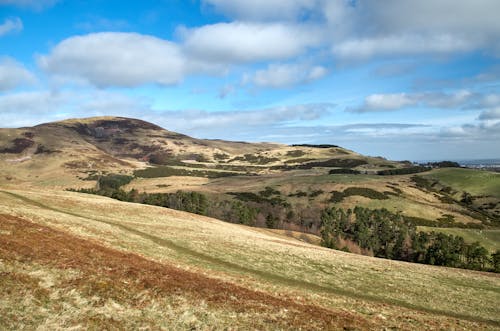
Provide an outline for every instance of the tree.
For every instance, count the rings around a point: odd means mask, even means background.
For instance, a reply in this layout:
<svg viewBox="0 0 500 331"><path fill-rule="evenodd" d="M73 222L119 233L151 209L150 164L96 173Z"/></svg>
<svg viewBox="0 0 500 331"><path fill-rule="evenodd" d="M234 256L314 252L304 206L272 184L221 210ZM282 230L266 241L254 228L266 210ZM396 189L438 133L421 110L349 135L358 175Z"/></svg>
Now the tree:
<svg viewBox="0 0 500 331"><path fill-rule="evenodd" d="M276 224L276 219L270 212L266 217L266 226L269 228L274 228Z"/></svg>
<svg viewBox="0 0 500 331"><path fill-rule="evenodd" d="M492 259L493 271L499 273L500 273L500 249L499 249L494 253L492 255Z"/></svg>
<svg viewBox="0 0 500 331"><path fill-rule="evenodd" d="M479 270L483 270L488 262L488 251L482 246L477 241L472 244L468 246L467 253L467 263L466 267L472 269Z"/></svg>

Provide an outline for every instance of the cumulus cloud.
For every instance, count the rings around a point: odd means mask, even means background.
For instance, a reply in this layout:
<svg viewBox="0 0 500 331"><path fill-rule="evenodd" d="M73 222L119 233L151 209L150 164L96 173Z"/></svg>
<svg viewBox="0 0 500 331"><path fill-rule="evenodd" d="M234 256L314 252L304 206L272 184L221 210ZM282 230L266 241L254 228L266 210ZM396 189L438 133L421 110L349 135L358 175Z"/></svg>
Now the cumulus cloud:
<svg viewBox="0 0 500 331"><path fill-rule="evenodd" d="M299 22L322 21L324 25L321 33L329 39L335 56L345 59L366 59L376 56L392 56L412 54L447 54L477 50L489 50L498 55L500 51L497 41L500 36L500 24L496 14L500 11L500 3L495 0L462 1L448 0L423 0L419 1L407 0L390 0L381 2L366 0L351 1L341 0L260 0L253 1L236 0L204 0L204 3L212 6L218 11L238 20L255 22L292 21Z"/></svg>
<svg viewBox="0 0 500 331"><path fill-rule="evenodd" d="M268 24L222 23L184 31L180 33L185 37L184 44L179 44L155 37L136 33L112 32L93 33L66 39L55 46L48 55L38 56L38 63L41 68L52 75L82 80L99 87L108 87L112 86L131 87L152 83L163 85L170 85L180 83L186 75L204 73L219 75L232 65L240 63L289 58L305 52L308 47L316 44L318 40L314 35L310 36L307 28L303 29L291 25L281 24ZM318 66L309 69L308 77L303 77L302 81L318 79L325 74L325 69Z"/></svg>
<svg viewBox="0 0 500 331"><path fill-rule="evenodd" d="M4 91L12 89L24 84L30 84L35 83L36 79L33 74L26 69L22 64L8 57L3 57L5 58L0 58L0 91Z"/></svg>
<svg viewBox="0 0 500 331"><path fill-rule="evenodd" d="M115 86L131 87L151 83L166 85L179 83L188 74L202 74L219 75L228 73L235 66L273 62L297 62L304 58L321 58L324 64L325 54L339 60L368 60L374 57L404 57L412 55L446 55L465 52L486 51L500 55L500 22L495 15L500 9L499 1L493 0L480 0L473 2L445 0L435 1L389 0L382 3L364 0L353 1L337 0L258 0L254 1L234 0L203 0L204 4L237 20L229 22L212 24L192 28L180 27L176 30L179 39L175 42L141 34L103 32L68 38L56 45L48 55L40 57L40 66L52 74L82 79L100 87ZM269 64L268 68L256 72L253 78L254 84L265 87L285 87L318 79L327 73L324 67L311 65L310 72L302 72L297 76L297 68L290 65ZM124 22L100 21L103 26L123 26ZM92 24L83 27L93 29Z"/></svg>
<svg viewBox="0 0 500 331"><path fill-rule="evenodd" d="M271 64L265 69L256 71L254 75L249 80L258 87L273 88L281 88L303 83L310 82L324 77L327 73L327 69L322 66L313 66L297 64Z"/></svg>
<svg viewBox="0 0 500 331"><path fill-rule="evenodd" d="M310 47L318 46L321 42L321 34L316 32L316 28L310 26L281 23L264 23L233 22L208 25L193 29L180 29L179 33L184 39L184 46L188 54L209 61L228 64L285 59L302 54Z"/></svg>
<svg viewBox="0 0 500 331"><path fill-rule="evenodd" d="M352 112L357 112L361 113L366 112L389 111L393 111L411 107L427 107L445 109L483 109L498 106L500 105L500 95L496 94L489 94L473 93L467 90L461 90L451 93L432 92L416 93L379 94L374 94L367 96L361 106L348 108L346 110Z"/></svg>
<svg viewBox="0 0 500 331"><path fill-rule="evenodd" d="M37 10L41 10L52 6L56 4L59 0L0 0L0 6L3 5L11 5L23 8L27 8Z"/></svg>
<svg viewBox="0 0 500 331"><path fill-rule="evenodd" d="M12 33L19 32L23 30L23 24L20 18L16 17L14 18L10 18L5 20L4 23L0 24L0 37L7 34Z"/></svg>
<svg viewBox="0 0 500 331"><path fill-rule="evenodd" d="M356 1L356 5L349 10L342 8L343 15L333 16L330 20L332 24L349 21L349 27L340 38L334 40L333 51L336 56L347 58L366 58L377 56L416 54L436 54L464 52L480 49L489 49L495 52L500 51L496 42L500 36L500 25L496 14L500 9L500 4L494 0L481 0L474 2L447 0L434 1L430 0L415 1L409 0L389 0L382 3L371 1Z"/></svg>
<svg viewBox="0 0 500 331"><path fill-rule="evenodd" d="M212 5L218 11L230 17L240 19L258 21L272 20L289 19L295 19L317 8L319 1L315 0L255 0L251 1L245 0L204 0L204 4Z"/></svg>
<svg viewBox="0 0 500 331"><path fill-rule="evenodd" d="M171 42L151 36L134 33L102 32L68 38L54 47L49 55L38 57L38 63L43 69L52 74L80 78L100 87L115 86L122 86L131 87L149 83L154 83L164 85L176 84L182 80L187 69L186 62L179 47Z"/></svg>

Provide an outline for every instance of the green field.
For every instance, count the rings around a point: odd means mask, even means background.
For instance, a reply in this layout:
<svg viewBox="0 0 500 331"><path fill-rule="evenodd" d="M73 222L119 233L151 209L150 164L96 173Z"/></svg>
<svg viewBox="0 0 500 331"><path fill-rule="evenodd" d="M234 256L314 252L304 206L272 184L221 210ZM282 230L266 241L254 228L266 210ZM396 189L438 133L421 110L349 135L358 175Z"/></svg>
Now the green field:
<svg viewBox="0 0 500 331"><path fill-rule="evenodd" d="M419 225L418 230L426 232L430 232L432 231L444 233L450 235L460 236L464 238L465 242L468 243L478 242L487 249L491 252L493 252L500 249L500 230L488 230L470 229L448 228L441 228L420 226Z"/></svg>
<svg viewBox="0 0 500 331"><path fill-rule="evenodd" d="M443 185L452 187L455 190L468 192L475 196L482 195L488 195L500 198L500 173L470 169L449 168L437 169L425 175L420 176L430 179L438 180Z"/></svg>

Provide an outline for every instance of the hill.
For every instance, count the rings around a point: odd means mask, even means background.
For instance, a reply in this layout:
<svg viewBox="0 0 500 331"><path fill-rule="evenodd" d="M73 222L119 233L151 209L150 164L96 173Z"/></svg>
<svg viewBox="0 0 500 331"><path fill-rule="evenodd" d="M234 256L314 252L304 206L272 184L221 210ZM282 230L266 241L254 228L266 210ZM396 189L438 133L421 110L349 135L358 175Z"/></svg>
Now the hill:
<svg viewBox="0 0 500 331"><path fill-rule="evenodd" d="M461 171L461 169L437 169L420 176L418 172L429 170L406 162L395 162L376 157L367 157L334 145L287 145L268 143L250 143L195 139L140 120L116 117L83 118L44 124L30 128L0 129L0 185L15 187L20 185L62 189L73 188L94 188L100 175L121 174L134 176L133 180L125 189L162 193L191 190L219 196L225 199L235 199L230 193L256 194L268 187L280 192L282 199L293 205L310 205L312 209L319 210L332 203L339 207L350 208L358 205L370 208L385 208L415 219L423 219L420 225L427 225L439 219L448 219L458 224L479 224L500 218L500 195L494 190L479 192L468 183L451 187L442 175L445 171ZM460 195L469 188L479 203L472 209L460 203ZM489 187L500 187L500 176L487 174ZM286 228L312 232L295 224L282 224ZM288 222L280 216L284 223L300 223L298 219ZM488 172L474 171L476 177ZM334 196L343 193L343 198L338 201ZM436 189L435 183L441 180L440 189ZM378 173L395 175L382 176Z"/></svg>
<svg viewBox="0 0 500 331"><path fill-rule="evenodd" d="M121 202L103 197L44 189L14 190L1 189L0 194L0 292L0 325L1 329L38 328L133 329L138 327L177 329L380 329L500 329L500 276L494 274L384 260L336 251L312 245L275 233L164 208Z"/></svg>
<svg viewBox="0 0 500 331"><path fill-rule="evenodd" d="M500 225L500 177L496 173L469 169L427 167L362 155L335 145L291 145L195 139L140 120L117 117L103 117L69 120L16 129L0 129L0 276L0 329L39 328L131 329L140 327L176 329L388 329L486 329L499 328L500 278L497 274L378 259L372 255L492 271L494 261L487 258L497 250ZM369 228L353 233L354 215ZM459 243L460 253L439 246ZM368 256L327 249L323 245ZM371 227L369 217L375 217L380 222ZM342 215L352 215L346 224Z"/></svg>
<svg viewBox="0 0 500 331"><path fill-rule="evenodd" d="M269 143L252 143L197 139L166 130L154 124L135 119L116 117L82 118L38 125L30 128L0 129L0 185L7 188L28 187L40 187L48 189L93 189L100 186L99 179L121 175L125 181L116 187L126 192L131 191L162 195L178 192L197 192L220 212L208 211L211 216L238 223L320 235L320 212L330 206L347 210L357 206L372 209L384 208L395 214L400 214L408 221L418 226L432 226L435 231L445 228L497 229L500 225L500 194L496 188L500 186L500 174L470 169L450 168L432 169L405 162L396 162L377 157L364 156L335 145L288 145ZM467 203L462 201L464 193L468 196ZM485 239L486 246L495 248ZM463 231L465 239L478 236L467 236Z"/></svg>

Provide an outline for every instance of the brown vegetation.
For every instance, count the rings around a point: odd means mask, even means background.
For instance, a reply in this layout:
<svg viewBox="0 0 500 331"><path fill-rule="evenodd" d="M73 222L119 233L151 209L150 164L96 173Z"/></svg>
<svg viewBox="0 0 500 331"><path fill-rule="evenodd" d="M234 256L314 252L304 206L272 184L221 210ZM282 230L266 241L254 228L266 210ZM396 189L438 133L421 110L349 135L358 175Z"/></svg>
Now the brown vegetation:
<svg viewBox="0 0 500 331"><path fill-rule="evenodd" d="M137 307L141 307L145 301L143 293L147 292L150 299L156 296L186 295L193 300L205 300L209 305L237 312L259 313L286 312L280 320L259 321L287 328L299 329L368 328L371 323L360 317L343 311L334 311L318 306L300 303L285 297L278 297L262 292L256 291L187 271L168 265L152 261L135 254L122 252L105 247L95 242L79 238L64 232L30 222L24 219L7 215L0 215L0 230L3 234L0 243L0 257L4 262L21 263L36 263L62 269L75 269L80 272L79 276L66 283L66 287L74 288L87 297L98 296L101 300L95 304L102 304L109 299ZM39 296L45 295L29 277L13 273L4 273L1 278L15 284L22 284L36 290Z"/></svg>

